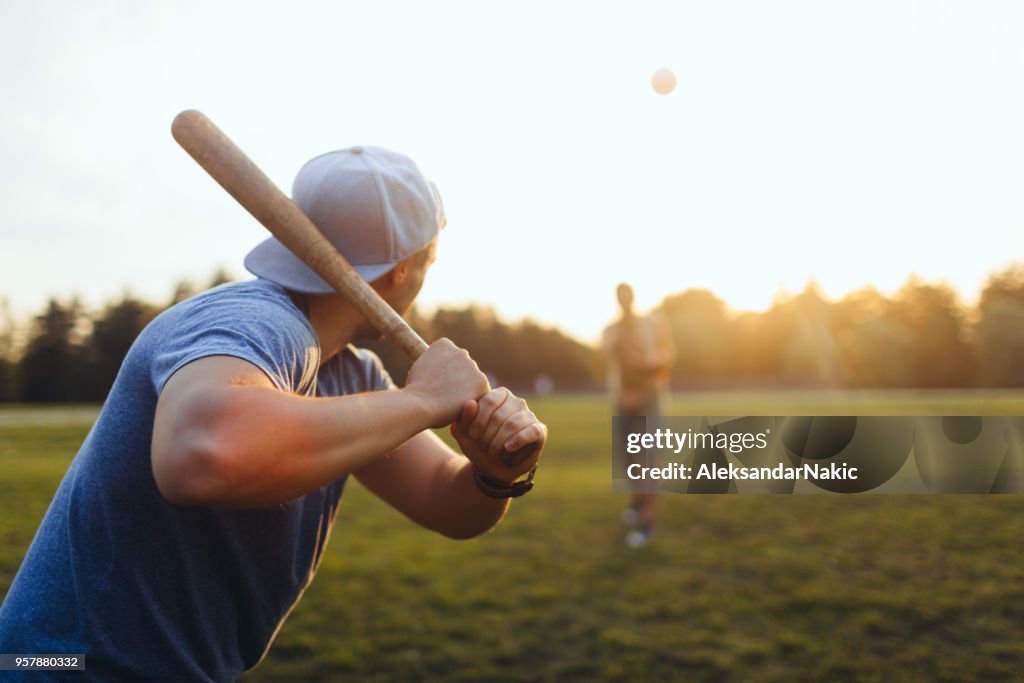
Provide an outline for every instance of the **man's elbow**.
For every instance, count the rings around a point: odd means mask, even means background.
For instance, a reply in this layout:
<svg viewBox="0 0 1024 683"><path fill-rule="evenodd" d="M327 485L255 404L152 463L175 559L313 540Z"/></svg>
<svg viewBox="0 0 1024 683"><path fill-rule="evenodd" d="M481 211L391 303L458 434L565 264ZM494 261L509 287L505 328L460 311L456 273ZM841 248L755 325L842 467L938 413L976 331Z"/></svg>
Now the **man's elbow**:
<svg viewBox="0 0 1024 683"><path fill-rule="evenodd" d="M493 525L487 528L475 529L438 530L438 532L446 538L452 540L462 541L471 540L483 535L495 527Z"/></svg>
<svg viewBox="0 0 1024 683"><path fill-rule="evenodd" d="M451 540L470 540L482 536L497 527L507 510L507 505L496 518L468 519L462 518L434 528L434 531Z"/></svg>
<svg viewBox="0 0 1024 683"><path fill-rule="evenodd" d="M158 490L171 503L184 506L221 506L230 502L236 468L232 463L238 461L227 446L211 434L193 429L193 433L179 436L173 445L165 448L154 447L152 457L153 472Z"/></svg>

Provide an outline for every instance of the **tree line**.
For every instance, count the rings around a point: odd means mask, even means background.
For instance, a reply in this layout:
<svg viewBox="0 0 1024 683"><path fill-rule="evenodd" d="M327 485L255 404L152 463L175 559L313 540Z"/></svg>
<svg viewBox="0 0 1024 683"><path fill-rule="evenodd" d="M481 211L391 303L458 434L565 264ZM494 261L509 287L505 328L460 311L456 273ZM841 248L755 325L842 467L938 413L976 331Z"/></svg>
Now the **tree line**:
<svg viewBox="0 0 1024 683"><path fill-rule="evenodd" d="M990 276L976 306L964 307L951 287L912 277L890 298L868 287L833 302L826 299L812 282L798 295L779 295L769 310L759 313L731 311L723 301L707 290L691 289L664 298L659 307L668 320L679 354L671 378L675 389L805 387L908 388L1024 387L1024 264ZM159 312L199 290L183 282L163 306L127 294L96 311L88 311L78 299L51 299L20 336L5 301L0 303L0 401L35 402L102 401L112 385L123 358L136 336ZM476 305L460 308L441 308L428 315L413 310L410 323L429 341L445 335L465 347L493 381L520 390L593 390L603 388L604 366L600 351L552 327L529 320L503 322L490 307ZM369 340L364 343L378 353L397 382L403 381L410 363L387 342ZM231 279L220 271L208 285L215 286Z"/></svg>
<svg viewBox="0 0 1024 683"><path fill-rule="evenodd" d="M733 313L709 291L692 289L667 298L660 304L671 325L680 354L672 376L674 387L775 387L924 388L1024 387L1024 264L990 275L975 307L963 307L951 286L928 283L913 275L891 298L872 288L857 290L835 302L827 301L812 282L800 294L779 297L765 313Z"/></svg>

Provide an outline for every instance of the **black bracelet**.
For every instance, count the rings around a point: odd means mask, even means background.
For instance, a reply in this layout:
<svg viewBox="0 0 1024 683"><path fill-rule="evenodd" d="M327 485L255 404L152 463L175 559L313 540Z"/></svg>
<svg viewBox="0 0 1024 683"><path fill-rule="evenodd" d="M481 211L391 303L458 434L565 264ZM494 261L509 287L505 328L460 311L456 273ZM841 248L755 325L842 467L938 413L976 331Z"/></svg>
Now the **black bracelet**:
<svg viewBox="0 0 1024 683"><path fill-rule="evenodd" d="M496 499L504 499L520 497L532 489L534 485L534 476L537 469L536 465L530 470L526 479L509 484L496 479L482 472L474 465L472 470L474 482L479 490L486 496Z"/></svg>

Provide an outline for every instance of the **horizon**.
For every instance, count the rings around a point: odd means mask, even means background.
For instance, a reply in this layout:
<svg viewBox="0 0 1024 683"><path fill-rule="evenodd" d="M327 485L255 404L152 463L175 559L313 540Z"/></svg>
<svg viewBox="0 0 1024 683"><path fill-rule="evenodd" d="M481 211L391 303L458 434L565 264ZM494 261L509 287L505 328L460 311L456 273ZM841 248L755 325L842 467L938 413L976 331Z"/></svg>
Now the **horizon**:
<svg viewBox="0 0 1024 683"><path fill-rule="evenodd" d="M19 308L0 292L0 315L9 305L18 345L23 344L33 319L43 312L49 301L55 301L64 306L76 301L82 305L86 314L101 312L107 305L131 298L165 311L171 304L177 287L187 285L197 293L209 288L209 283L222 276L228 278L228 282L241 282L254 277L242 277L224 268L219 268L198 282L179 278L163 296L147 297L126 287L117 295L98 301L90 301L73 293L45 297L36 309L20 315L15 313ZM901 285L888 293L869 284L834 297L824 292L815 280L810 279L798 290L778 290L768 305L757 310L736 308L714 291L701 287L690 287L667 293L650 306L637 306L637 311L643 315L660 308L668 298L679 296L692 291L706 291L723 304L727 318L735 318L745 315L765 315L777 305L791 300L810 290L815 291L828 305L836 305L851 295L868 290L875 291L889 301L906 285L914 283L930 287L950 287L961 311L968 313L978 308L980 294L970 301L947 282L925 280L912 272ZM416 315L429 318L439 310L464 310L471 307L491 311L498 322L511 326L527 323L533 323L545 328L554 329L578 342L591 346L599 346L603 327L619 316L618 304L612 304L612 311L596 335L591 338L582 336L555 321L545 320L533 315L509 316L494 304L484 301L444 302L432 305L425 305L417 299L413 308ZM1024 261L1011 264L1006 270L990 273L989 277L1015 269L1024 269Z"/></svg>

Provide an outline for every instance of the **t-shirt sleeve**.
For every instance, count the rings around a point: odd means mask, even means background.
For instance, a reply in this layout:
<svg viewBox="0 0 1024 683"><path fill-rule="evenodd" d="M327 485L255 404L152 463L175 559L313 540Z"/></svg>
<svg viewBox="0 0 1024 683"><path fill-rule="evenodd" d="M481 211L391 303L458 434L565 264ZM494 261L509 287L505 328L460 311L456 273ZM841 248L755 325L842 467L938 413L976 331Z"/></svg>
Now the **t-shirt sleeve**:
<svg viewBox="0 0 1024 683"><path fill-rule="evenodd" d="M229 356L248 361L262 370L277 388L291 393L308 394L313 390L320 353L315 338L305 321L280 303L245 297L227 297L207 300L182 312L171 320L154 345L151 367L151 379L158 394L172 375L185 365L201 358L213 356Z"/></svg>
<svg viewBox="0 0 1024 683"><path fill-rule="evenodd" d="M384 367L382 362L378 355L369 349L350 347L359 363L359 374L361 379L358 391L370 391L389 390L398 388L390 375Z"/></svg>
<svg viewBox="0 0 1024 683"><path fill-rule="evenodd" d="M398 388L382 364L378 356L370 350L350 345L326 362L321 368L318 377L318 396L331 397L394 389Z"/></svg>
<svg viewBox="0 0 1024 683"><path fill-rule="evenodd" d="M397 389L397 386L377 355L371 351L363 349L363 352L368 356L369 368L369 383L372 390L384 390Z"/></svg>

